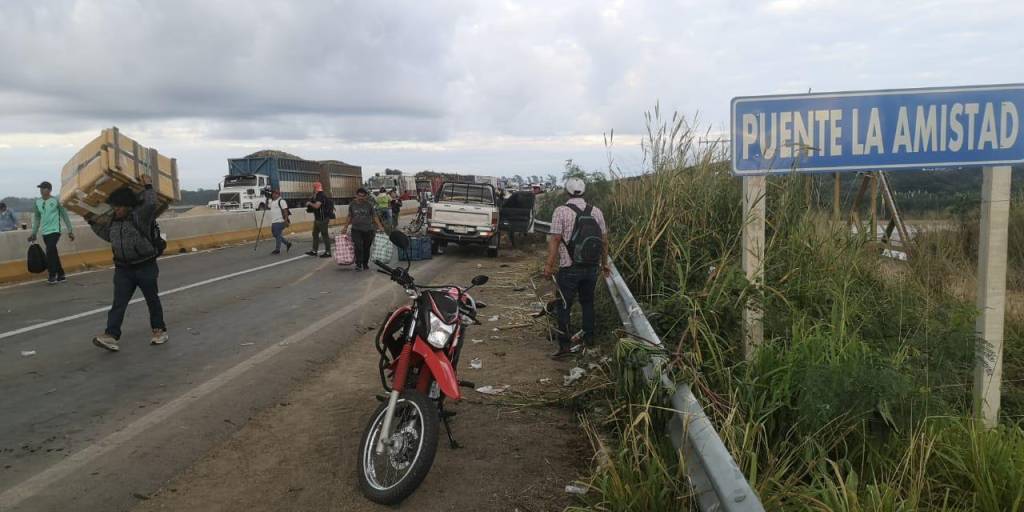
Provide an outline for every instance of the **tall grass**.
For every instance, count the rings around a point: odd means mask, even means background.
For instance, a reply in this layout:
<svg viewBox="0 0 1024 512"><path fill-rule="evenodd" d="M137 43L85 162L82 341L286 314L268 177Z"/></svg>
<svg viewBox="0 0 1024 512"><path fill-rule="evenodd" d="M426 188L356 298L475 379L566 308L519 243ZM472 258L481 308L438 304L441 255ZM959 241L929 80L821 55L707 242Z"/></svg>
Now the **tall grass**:
<svg viewBox="0 0 1024 512"><path fill-rule="evenodd" d="M681 116L665 121L658 110L648 116L647 173L638 179L619 180L591 192L589 199L603 209L611 227L613 258L672 354L672 374L691 383L732 453L769 510L1023 510L1024 431L1011 420L992 431L981 430L969 418L975 311L969 299L950 290L950 277L970 271L954 255L971 251L940 242L927 249L931 254L903 264L880 260L875 247L824 220L802 176L769 179L764 287L749 285L740 267L741 188L713 147L693 144L695 132ZM602 387L609 414L596 422L593 430L611 456L595 468L592 483L598 492L586 502L592 510L678 510L691 504L688 488L670 483L682 480L683 466L661 433L665 399L642 385ZM754 295L763 299L766 341L749 361L742 356L742 306ZM624 381L642 365L644 352L618 350L612 375ZM1020 336L1021 329L1012 324L1007 336Z"/></svg>

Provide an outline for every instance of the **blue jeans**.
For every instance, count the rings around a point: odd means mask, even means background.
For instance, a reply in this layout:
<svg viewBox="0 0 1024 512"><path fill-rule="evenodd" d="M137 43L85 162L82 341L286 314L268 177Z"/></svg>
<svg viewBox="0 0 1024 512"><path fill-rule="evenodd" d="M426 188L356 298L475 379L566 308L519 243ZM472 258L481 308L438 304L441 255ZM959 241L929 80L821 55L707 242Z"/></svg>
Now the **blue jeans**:
<svg viewBox="0 0 1024 512"><path fill-rule="evenodd" d="M159 269L155 260L129 267L115 267L113 280L114 288L114 302L109 312L105 333L117 339L121 338L121 327L127 307L134 294L136 288L142 289L149 311L151 329L167 329L164 323L162 307L158 293L158 283Z"/></svg>
<svg viewBox="0 0 1024 512"><path fill-rule="evenodd" d="M392 215L391 210L388 206L387 208L378 208L378 213L382 220L385 225L391 225L392 221Z"/></svg>
<svg viewBox="0 0 1024 512"><path fill-rule="evenodd" d="M569 349L571 342L571 337L576 333L571 330L571 309L578 295L582 311L582 328L584 341L591 341L595 330L595 314L594 310L595 292L598 276L599 267L595 266L575 266L563 267L557 272L556 281L564 302L557 301L558 311L559 346L563 349Z"/></svg>
<svg viewBox="0 0 1024 512"><path fill-rule="evenodd" d="M278 223L275 223L271 225L272 234L275 239L275 251L280 251L282 244L286 246L290 245L287 239L284 238L283 234L286 224L282 222Z"/></svg>

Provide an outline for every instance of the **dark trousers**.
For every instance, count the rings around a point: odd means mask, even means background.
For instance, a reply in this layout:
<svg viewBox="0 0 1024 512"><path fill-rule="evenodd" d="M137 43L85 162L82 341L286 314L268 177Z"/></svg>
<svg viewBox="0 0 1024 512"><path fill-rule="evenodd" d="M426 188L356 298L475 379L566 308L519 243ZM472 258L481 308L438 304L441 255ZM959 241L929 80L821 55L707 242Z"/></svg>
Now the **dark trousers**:
<svg viewBox="0 0 1024 512"><path fill-rule="evenodd" d="M279 223L273 223L271 227L273 237L275 238L275 250L280 251L282 245L286 246L290 245L288 241L284 238L283 233L286 225L283 221Z"/></svg>
<svg viewBox="0 0 1024 512"><path fill-rule="evenodd" d="M313 243L312 248L313 252L317 252L319 247L319 239L322 237L325 248L325 252L330 253L331 251L331 243L328 232L329 220L315 220L313 227Z"/></svg>
<svg viewBox="0 0 1024 512"><path fill-rule="evenodd" d="M351 229L351 235L355 252L355 258L356 264L368 268L368 264L371 252L371 248L375 237L375 231L371 230L361 230Z"/></svg>
<svg viewBox="0 0 1024 512"><path fill-rule="evenodd" d="M556 276L556 281L564 303L558 301L558 316L559 342L560 348L567 349L575 332L571 331L571 309L578 295L582 311L582 329L584 333L583 337L584 341L591 341L595 330L595 323L594 300L599 268L595 266L578 266L560 268Z"/></svg>
<svg viewBox="0 0 1024 512"><path fill-rule="evenodd" d="M158 293L158 281L159 271L156 260L130 267L116 267L113 280L114 284L114 299L112 307L108 314L107 326L105 332L116 339L121 337L121 327L127 307L134 294L136 288L142 289L149 311L151 329L166 329L164 322L162 308Z"/></svg>
<svg viewBox="0 0 1024 512"><path fill-rule="evenodd" d="M49 278L53 278L59 276L63 276L65 273L61 263L57 246L62 233L43 234Z"/></svg>

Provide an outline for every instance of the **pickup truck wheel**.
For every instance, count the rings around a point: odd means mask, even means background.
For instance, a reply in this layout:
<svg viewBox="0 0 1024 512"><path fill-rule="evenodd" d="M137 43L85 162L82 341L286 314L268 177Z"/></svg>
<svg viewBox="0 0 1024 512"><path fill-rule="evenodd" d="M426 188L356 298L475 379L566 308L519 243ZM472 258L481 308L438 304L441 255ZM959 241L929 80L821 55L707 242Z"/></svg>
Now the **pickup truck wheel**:
<svg viewBox="0 0 1024 512"><path fill-rule="evenodd" d="M500 232L495 235L495 247L487 247L487 253L488 257L497 257L499 252L501 237L500 238Z"/></svg>

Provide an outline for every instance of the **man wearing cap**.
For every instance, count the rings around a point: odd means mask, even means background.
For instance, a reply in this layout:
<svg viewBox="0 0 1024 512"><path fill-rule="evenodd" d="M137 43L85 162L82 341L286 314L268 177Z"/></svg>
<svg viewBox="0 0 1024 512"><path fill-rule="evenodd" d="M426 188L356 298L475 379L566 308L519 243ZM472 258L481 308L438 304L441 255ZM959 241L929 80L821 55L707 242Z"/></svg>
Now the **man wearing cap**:
<svg viewBox="0 0 1024 512"><path fill-rule="evenodd" d="M152 332L151 345L161 345L169 341L158 291L159 268L156 261L158 254L149 233L155 218L158 202L148 176L143 176L141 180L145 187L141 201L131 188L123 187L114 191L106 201L112 206L111 218L105 222L89 219L90 226L98 237L111 243L115 268L113 279L114 289L113 303L109 312L105 332L93 338L94 345L112 352L119 351L118 341L122 335L121 328L126 310L137 287L141 289L148 307Z"/></svg>
<svg viewBox="0 0 1024 512"><path fill-rule="evenodd" d="M556 208L553 214L550 231L548 253L544 273L547 278L554 277L562 300L558 301L559 350L551 357L561 358L581 351L585 345L592 345L595 332L595 313L594 309L595 291L599 272L608 275L610 268L608 262L608 232L603 213L599 208L587 204L584 198L585 182L578 178L568 178L565 183L565 190L569 198L565 204ZM578 261L582 255L576 247L581 229L581 218L599 232L593 242L599 248L590 255L593 261ZM582 329L578 336L573 334L570 328L571 310L577 295L582 309Z"/></svg>
<svg viewBox="0 0 1024 512"><path fill-rule="evenodd" d="M8 209L6 204L0 201L0 232L16 230L17 226L17 221L12 211Z"/></svg>
<svg viewBox="0 0 1024 512"><path fill-rule="evenodd" d="M333 215L333 207L327 197L320 182L314 182L314 195L312 199L306 203L307 211L314 213L313 236L313 241L312 250L305 254L312 256L317 256L320 238L322 237L325 249L323 253L318 256L325 258L331 257L331 243L328 231L329 223Z"/></svg>
<svg viewBox="0 0 1024 512"><path fill-rule="evenodd" d="M286 247L286 252L291 250L292 243L285 238L283 234L286 227L290 226L290 211L288 207L287 201L282 198L279 190L275 189L271 191L271 203L270 207L271 215L271 230L272 234L275 239L275 250L270 254L279 255L282 244Z"/></svg>
<svg viewBox="0 0 1024 512"><path fill-rule="evenodd" d="M48 283L55 284L66 280L65 273L61 263L57 247L61 234L61 221L67 228L69 239L74 241L74 236L70 219L66 210L59 202L57 198L52 196L52 186L48 181L44 181L38 185L41 197L35 200L34 207L32 233L28 239L30 243L36 242L37 234L42 234L45 247L47 265L49 274Z"/></svg>

